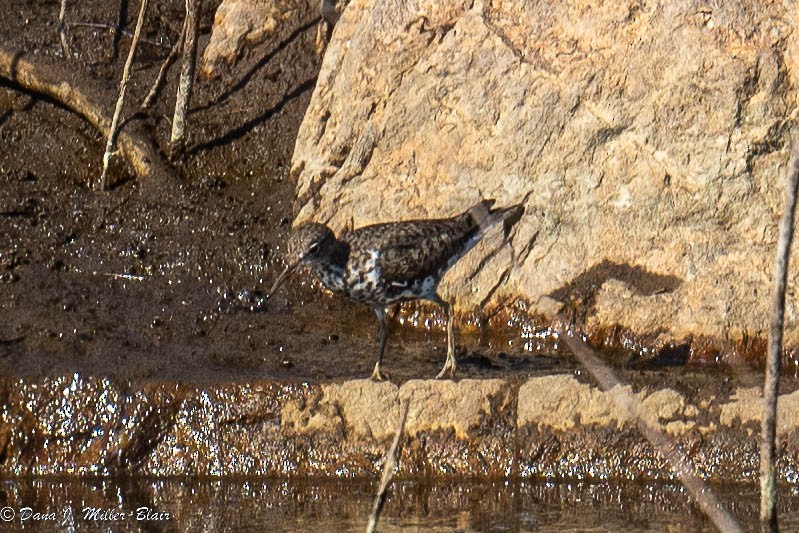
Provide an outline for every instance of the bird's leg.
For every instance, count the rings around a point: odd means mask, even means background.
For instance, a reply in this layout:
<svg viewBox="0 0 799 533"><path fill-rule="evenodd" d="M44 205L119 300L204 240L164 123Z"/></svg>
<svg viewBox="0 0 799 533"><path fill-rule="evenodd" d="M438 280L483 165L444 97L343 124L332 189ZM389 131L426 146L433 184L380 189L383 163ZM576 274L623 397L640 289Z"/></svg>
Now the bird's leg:
<svg viewBox="0 0 799 533"><path fill-rule="evenodd" d="M445 364L441 371L436 377L436 379L444 378L449 373L449 378L454 378L456 373L457 365L455 355L454 324L454 311L453 306L439 297L437 297L437 303L442 306L446 313L447 317L447 356Z"/></svg>
<svg viewBox="0 0 799 533"><path fill-rule="evenodd" d="M386 317L385 308L376 305L374 308L379 324L380 345L376 364L370 379L377 381L382 381L386 379L386 377L381 371L382 360L385 349L388 333L386 321Z"/></svg>

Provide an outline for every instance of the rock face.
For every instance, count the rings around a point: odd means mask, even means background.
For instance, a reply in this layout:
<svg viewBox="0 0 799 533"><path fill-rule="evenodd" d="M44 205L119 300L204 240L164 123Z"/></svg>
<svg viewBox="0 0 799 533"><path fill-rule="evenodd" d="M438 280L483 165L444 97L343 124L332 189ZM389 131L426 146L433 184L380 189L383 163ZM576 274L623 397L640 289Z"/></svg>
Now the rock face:
<svg viewBox="0 0 799 533"><path fill-rule="evenodd" d="M496 198L499 206L523 202L527 209L507 248L487 243L451 271L442 290L456 297L460 311L521 296L530 303L530 311L550 317L562 309L592 329L618 325L637 333L658 333L670 340L696 335L737 341L765 335L771 273L792 127L796 120L799 44L795 15L784 3L747 1L721 4L624 1L615 3L507 1L463 2L353 0L345 10L333 33L317 86L296 143L292 170L298 181L298 222L313 219L329 223L334 230L388 220L452 215L482 198ZM796 293L788 301L788 343L799 343ZM799 283L799 269L793 269L790 285Z"/></svg>
<svg viewBox="0 0 799 533"><path fill-rule="evenodd" d="M302 11L308 9L310 4L309 0L223 0L216 11L210 40L204 51L201 71L202 77L211 78L219 76L222 66L230 65L238 59L246 46L251 47L264 41L276 32L280 26L298 18Z"/></svg>
<svg viewBox="0 0 799 533"><path fill-rule="evenodd" d="M603 392L569 374L535 377L520 382L507 380L412 380L399 385L361 380L308 384L264 381L220 384L132 383L73 375L48 378L0 379L0 476L71 475L217 476L236 475L349 477L377 475L397 427L401 401L409 405L399 465L403 477L456 476L488 476L497 478L624 479L672 479L669 465L641 435L633 420ZM633 393L641 400L641 414L648 423L661 426L696 465L701 474L715 480L755 480L758 471L757 436L762 399L757 388L726 383L698 388L697 382L706 382L706 375L682 376L671 385L663 387L662 376L652 385L639 386ZM779 442L781 478L795 484L799 479L799 390L780 396Z"/></svg>

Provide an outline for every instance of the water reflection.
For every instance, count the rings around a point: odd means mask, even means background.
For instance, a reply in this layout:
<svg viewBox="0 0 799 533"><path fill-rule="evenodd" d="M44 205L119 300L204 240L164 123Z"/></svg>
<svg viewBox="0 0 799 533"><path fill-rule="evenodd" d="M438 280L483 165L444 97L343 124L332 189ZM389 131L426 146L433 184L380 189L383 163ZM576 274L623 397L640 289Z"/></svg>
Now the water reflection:
<svg viewBox="0 0 799 533"><path fill-rule="evenodd" d="M366 525L377 480L289 480L104 479L37 479L8 479L0 482L0 517L10 529L60 531L362 531ZM713 531L712 526L694 506L679 484L649 484L608 482L598 484L561 482L488 480L478 481L429 480L425 481L400 481L392 487L380 524L380 531L665 531ZM757 488L753 485L728 485L717 487L723 499L745 528L755 528L757 513ZM782 527L787 531L799 527L799 496L786 488L780 501Z"/></svg>

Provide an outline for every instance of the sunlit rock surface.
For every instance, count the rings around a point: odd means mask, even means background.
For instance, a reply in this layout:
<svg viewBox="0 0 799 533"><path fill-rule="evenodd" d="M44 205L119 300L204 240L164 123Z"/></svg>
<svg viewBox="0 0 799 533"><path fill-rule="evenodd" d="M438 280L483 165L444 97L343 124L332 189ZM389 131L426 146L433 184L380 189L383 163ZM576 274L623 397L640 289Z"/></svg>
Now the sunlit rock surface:
<svg viewBox="0 0 799 533"><path fill-rule="evenodd" d="M316 384L263 382L210 385L118 382L75 374L45 379L6 379L0 382L0 475L86 475L226 476L233 475L346 477L377 475L397 426L401 402L410 402L400 462L400 477L473 476L575 479L672 479L668 465L641 436L634 422L610 400L610 396L571 374L537 377L522 381L490 380L412 380L400 385L359 380ZM752 480L756 478L760 399L755 389L722 384L699 391L692 379L680 378L673 386L640 386L631 392L641 400L643 415L649 424L660 424L695 464L701 474L715 480ZM799 411L796 407L798 391L782 395L779 439L781 479L799 483Z"/></svg>
<svg viewBox="0 0 799 533"><path fill-rule="evenodd" d="M264 41L276 33L280 26L291 23L296 24L301 15L310 10L312 2L308 0L223 0L216 11L210 40L203 53L201 73L205 78L214 78L241 57L246 46L251 47Z"/></svg>
<svg viewBox="0 0 799 533"><path fill-rule="evenodd" d="M335 29L310 106L300 130L293 159L293 173L298 180L298 222L313 219L330 223L335 230L381 221L453 215L483 198L496 198L500 206L523 202L527 211L513 234L512 246L492 256L489 242L455 268L443 291L455 295L462 311L520 296L532 303L530 311L550 317L560 309L593 329L618 324L632 331L672 339L698 334L735 342L765 335L771 273L791 132L796 120L799 44L795 13L787 3L749 1L729 3L621 1L617 3L501 1L456 2L355 0L345 9ZM796 294L789 294L787 341L799 343ZM799 283L799 270L793 269L790 284Z"/></svg>

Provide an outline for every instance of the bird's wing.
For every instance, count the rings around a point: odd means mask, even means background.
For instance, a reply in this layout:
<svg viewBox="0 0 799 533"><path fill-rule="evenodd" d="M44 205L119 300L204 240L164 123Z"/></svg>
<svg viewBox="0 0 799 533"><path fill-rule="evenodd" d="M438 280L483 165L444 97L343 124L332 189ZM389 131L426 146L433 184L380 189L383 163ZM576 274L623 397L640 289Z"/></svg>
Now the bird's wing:
<svg viewBox="0 0 799 533"><path fill-rule="evenodd" d="M350 235L351 242L360 250L374 250L378 252L377 263L382 278L388 282L400 285L432 275L437 275L450 266L471 247L473 238L478 234L479 228L471 217L465 214L448 219L420 220L369 226L353 231Z"/></svg>

